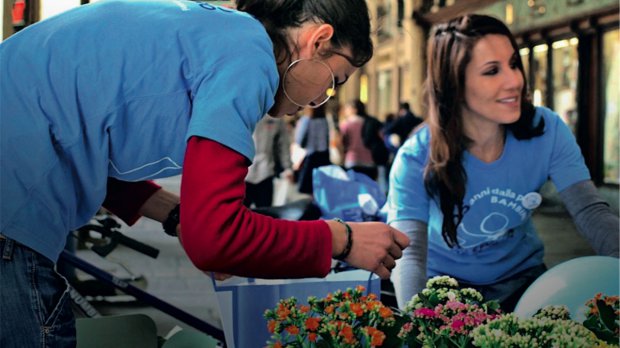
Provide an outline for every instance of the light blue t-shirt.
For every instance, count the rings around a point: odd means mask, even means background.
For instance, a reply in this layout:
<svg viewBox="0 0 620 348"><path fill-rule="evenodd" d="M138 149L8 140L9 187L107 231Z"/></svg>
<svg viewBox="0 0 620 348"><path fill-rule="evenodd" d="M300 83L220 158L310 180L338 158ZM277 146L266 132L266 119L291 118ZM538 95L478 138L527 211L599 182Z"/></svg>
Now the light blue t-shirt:
<svg viewBox="0 0 620 348"><path fill-rule="evenodd" d="M0 44L0 233L34 249L52 260L56 260L65 243L67 232L86 223L97 211L104 199L108 176L129 182L177 175L181 172L187 139L195 135L215 140L251 159L254 155L253 131L256 123L272 106L279 79L271 41L261 23L245 13L190 1L128 1L106 0L82 6L28 27Z"/></svg>
<svg viewBox="0 0 620 348"><path fill-rule="evenodd" d="M465 151L463 162L467 177L463 220L456 231L460 247L449 248L441 235L443 215L437 202L428 195L424 186L424 168L428 160L430 134L427 126L422 128L400 149L391 171L388 205L388 221L409 220L418 220L428 224L428 276L449 275L461 281L479 285L490 284L507 278L523 270L543 263L543 244L539 238L532 223L531 214L537 205L538 191L550 177L559 192L573 184L591 178L573 134L557 115L547 108L537 108L535 122L542 117L545 123L544 134L527 140L518 140L508 131L503 153L500 158L491 163L485 163Z"/></svg>

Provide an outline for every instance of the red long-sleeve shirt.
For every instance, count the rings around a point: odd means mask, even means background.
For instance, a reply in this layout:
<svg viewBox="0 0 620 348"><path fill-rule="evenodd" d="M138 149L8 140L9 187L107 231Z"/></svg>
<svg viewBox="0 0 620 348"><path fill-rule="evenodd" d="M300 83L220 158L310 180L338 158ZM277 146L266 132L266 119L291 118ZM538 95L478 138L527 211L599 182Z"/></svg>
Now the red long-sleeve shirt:
<svg viewBox="0 0 620 348"><path fill-rule="evenodd" d="M244 178L247 174L248 160L237 152L212 140L192 136L188 143L185 157L181 187L181 231L182 243L190 259L199 269L245 276L267 278L323 277L330 271L332 242L330 229L324 221L288 221L275 219L252 212L242 204L245 192Z"/></svg>

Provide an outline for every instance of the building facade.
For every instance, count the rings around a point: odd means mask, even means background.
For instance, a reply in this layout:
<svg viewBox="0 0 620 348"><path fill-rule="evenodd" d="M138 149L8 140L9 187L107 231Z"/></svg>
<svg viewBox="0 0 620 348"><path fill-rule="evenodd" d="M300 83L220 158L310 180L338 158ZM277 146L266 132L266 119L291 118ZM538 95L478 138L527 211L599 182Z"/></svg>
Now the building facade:
<svg viewBox="0 0 620 348"><path fill-rule="evenodd" d="M373 26L373 38L375 45L375 54L372 60L355 74L338 92L333 105L357 98L367 103L369 112L381 119L397 111L399 101L408 101L416 114L424 116L423 92L426 40L432 25L462 14L475 12L493 15L505 21L518 39L534 104L548 106L556 111L572 129L582 150L595 183L617 186L620 181L619 157L620 117L620 51L619 4L617 0L368 0ZM2 9L2 38L6 38L23 27L73 7L97 0L5 0ZM231 1L211 1L226 4Z"/></svg>
<svg viewBox="0 0 620 348"><path fill-rule="evenodd" d="M396 111L399 101L408 101L415 113L424 116L423 91L422 87L425 76L425 57L426 41L432 25L466 13L485 13L501 19L509 26L517 38L527 74L531 95L536 105L543 105L555 110L573 130L596 184L604 184L617 187L619 182L620 92L620 53L619 4L617 0L439 0L368 0L374 27L375 54L372 60L356 74L355 80L338 92L340 101L357 97L367 102L370 112L381 118Z"/></svg>

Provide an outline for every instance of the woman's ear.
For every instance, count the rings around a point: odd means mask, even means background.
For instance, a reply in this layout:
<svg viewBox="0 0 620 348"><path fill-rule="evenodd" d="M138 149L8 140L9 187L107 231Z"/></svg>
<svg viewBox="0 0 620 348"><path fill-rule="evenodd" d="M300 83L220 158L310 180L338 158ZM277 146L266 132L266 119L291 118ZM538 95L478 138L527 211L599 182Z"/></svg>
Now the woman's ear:
<svg viewBox="0 0 620 348"><path fill-rule="evenodd" d="M315 24L307 27L305 32L303 36L304 41L302 45L302 50L307 50L310 56L314 56L317 52L322 49L326 49L329 45L330 41L333 36L334 31L333 27L329 24Z"/></svg>

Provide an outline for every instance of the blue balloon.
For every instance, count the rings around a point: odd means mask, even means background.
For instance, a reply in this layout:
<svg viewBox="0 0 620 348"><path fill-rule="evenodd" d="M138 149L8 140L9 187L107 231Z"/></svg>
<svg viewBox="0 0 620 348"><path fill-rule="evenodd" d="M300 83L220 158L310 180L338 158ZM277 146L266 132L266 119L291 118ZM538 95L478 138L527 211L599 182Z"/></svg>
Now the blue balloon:
<svg viewBox="0 0 620 348"><path fill-rule="evenodd" d="M525 292L517 304L514 311L517 316L523 318L528 318L535 314L539 308L549 305L567 305L572 319L578 322L583 322L587 311L586 302L598 293L609 296L619 296L620 261L618 258L603 256L588 256L573 259L559 264L542 274Z"/></svg>

